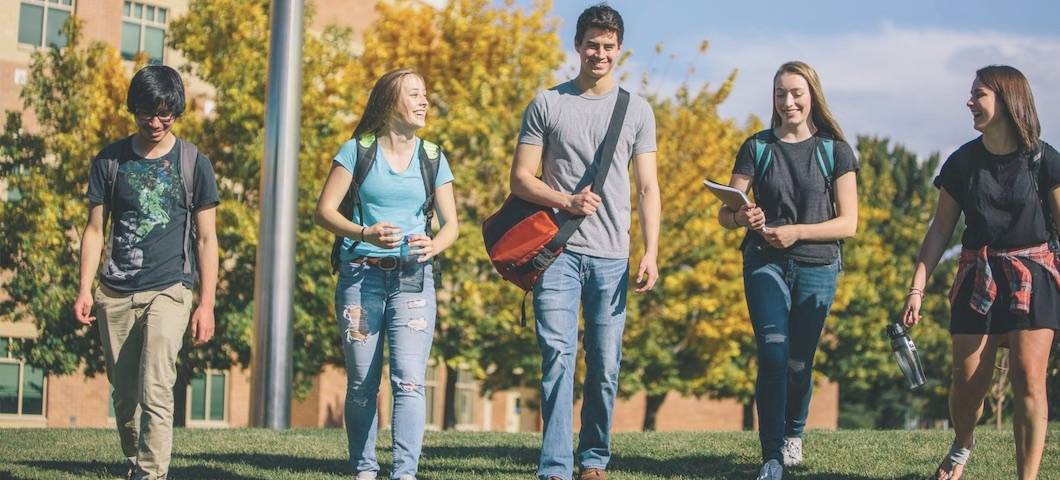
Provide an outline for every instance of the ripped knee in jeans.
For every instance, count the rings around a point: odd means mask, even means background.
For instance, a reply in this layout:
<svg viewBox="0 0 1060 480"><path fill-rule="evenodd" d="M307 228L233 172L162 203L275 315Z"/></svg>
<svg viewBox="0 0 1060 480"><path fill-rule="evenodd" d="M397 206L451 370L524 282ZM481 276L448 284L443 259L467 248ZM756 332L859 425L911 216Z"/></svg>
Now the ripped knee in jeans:
<svg viewBox="0 0 1060 480"><path fill-rule="evenodd" d="M398 380L396 383L397 388L406 393L415 392L420 390L424 385L416 382L403 380Z"/></svg>
<svg viewBox="0 0 1060 480"><path fill-rule="evenodd" d="M369 331L363 308L358 305L346 305L343 310L342 316L346 321L345 337L347 342L356 342L363 343L367 341Z"/></svg>

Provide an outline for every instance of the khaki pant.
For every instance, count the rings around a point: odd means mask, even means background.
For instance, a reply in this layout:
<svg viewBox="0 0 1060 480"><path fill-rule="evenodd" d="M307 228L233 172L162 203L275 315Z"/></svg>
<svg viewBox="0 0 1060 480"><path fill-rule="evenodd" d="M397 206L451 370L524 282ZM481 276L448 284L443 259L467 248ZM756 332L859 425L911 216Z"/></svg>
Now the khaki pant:
<svg viewBox="0 0 1060 480"><path fill-rule="evenodd" d="M112 396L117 426L124 455L136 459L139 466L138 478L166 478L171 456L174 401L173 388L176 378L176 361L188 326L192 303L192 292L180 282L162 290L127 293L117 292L104 286L98 288L95 295L96 308L107 365L107 374L113 389Z"/></svg>

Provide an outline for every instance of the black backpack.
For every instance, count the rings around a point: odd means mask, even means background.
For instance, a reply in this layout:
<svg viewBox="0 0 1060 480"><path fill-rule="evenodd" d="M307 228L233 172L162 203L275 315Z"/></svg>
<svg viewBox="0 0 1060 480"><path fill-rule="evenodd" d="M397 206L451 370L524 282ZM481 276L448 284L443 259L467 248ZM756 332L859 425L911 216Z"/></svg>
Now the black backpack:
<svg viewBox="0 0 1060 480"><path fill-rule="evenodd" d="M346 219L352 219L354 208L358 213L358 217L363 222L364 215L359 190L376 160L377 140L375 134L363 134L357 141L357 156L351 184L339 207L339 211ZM431 226L434 213L435 185L442 151L438 145L421 139L419 147L419 165L426 195L426 199L421 208L426 220L425 233L433 239L433 232ZM331 261L333 273L338 271L343 241L343 236L336 236L332 246ZM355 240L348 250L352 251L360 242Z"/></svg>
<svg viewBox="0 0 1060 480"><path fill-rule="evenodd" d="M195 205L193 201L194 185L194 170L198 153L197 147L192 143L178 138L177 143L182 183L185 194L185 204L187 211L184 228L183 253L183 272L187 275L192 274L192 265L190 251L194 244L192 240L194 233L193 229ZM127 146L131 149L132 136L114 144L115 148L111 149L105 149L99 160L103 163L107 181L103 224L103 230L106 231L112 208L121 153ZM108 240L108 253L110 243Z"/></svg>

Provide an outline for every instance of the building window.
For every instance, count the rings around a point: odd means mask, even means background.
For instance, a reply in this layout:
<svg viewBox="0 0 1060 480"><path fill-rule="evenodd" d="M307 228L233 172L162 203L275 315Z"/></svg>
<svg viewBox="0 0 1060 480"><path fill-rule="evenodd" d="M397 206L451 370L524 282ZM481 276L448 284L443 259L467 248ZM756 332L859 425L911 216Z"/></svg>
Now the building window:
<svg viewBox="0 0 1060 480"><path fill-rule="evenodd" d="M470 371L465 369L459 369L457 376L455 398L455 413L457 426L472 426L474 422L474 416L475 400L478 395L478 385Z"/></svg>
<svg viewBox="0 0 1060 480"><path fill-rule="evenodd" d="M228 388L227 372L209 370L208 371L192 379L188 388L187 421L189 425L223 424L227 421L226 410L226 400Z"/></svg>
<svg viewBox="0 0 1060 480"><path fill-rule="evenodd" d="M168 9L126 0L123 7L123 16L121 40L121 54L124 59L131 60L141 51L146 53L150 64L162 64L164 59L165 27L168 15Z"/></svg>
<svg viewBox="0 0 1060 480"><path fill-rule="evenodd" d="M72 14L73 8L73 0L24 0L20 3L19 20L18 43L36 47L49 46L65 47L67 43L67 38L61 31L62 27Z"/></svg>
<svg viewBox="0 0 1060 480"><path fill-rule="evenodd" d="M46 390L46 380L43 370L25 364L24 360L14 357L13 350L14 339L4 337L0 339L0 415L33 416L44 416L44 401Z"/></svg>
<svg viewBox="0 0 1060 480"><path fill-rule="evenodd" d="M428 366L426 371L425 380L426 426L437 426L438 422L435 405L436 405L438 384L437 381L437 366Z"/></svg>

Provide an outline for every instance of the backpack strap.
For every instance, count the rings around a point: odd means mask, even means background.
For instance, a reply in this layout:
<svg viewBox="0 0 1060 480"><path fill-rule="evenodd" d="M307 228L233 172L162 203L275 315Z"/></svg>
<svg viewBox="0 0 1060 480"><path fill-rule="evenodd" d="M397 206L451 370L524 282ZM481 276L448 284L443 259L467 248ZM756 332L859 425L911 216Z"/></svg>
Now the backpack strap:
<svg viewBox="0 0 1060 480"><path fill-rule="evenodd" d="M838 215L837 210L835 192L835 169L834 146L834 139L826 134L819 134L817 139L814 150L815 159L824 178L826 187L832 208L832 217L834 218Z"/></svg>
<svg viewBox="0 0 1060 480"><path fill-rule="evenodd" d="M835 163L834 154L834 140L829 137L819 137L815 151L815 156L819 167L826 180L830 184L834 182Z"/></svg>
<svg viewBox="0 0 1060 480"><path fill-rule="evenodd" d="M110 240L113 232L107 233L108 224L113 211L114 199L116 191L117 177L120 165L120 158L125 148L131 148L130 144L132 136L126 138L113 144L113 149L100 159L104 164L104 169L106 177L106 190L104 199L103 224L102 228L105 237L106 251L107 259L110 255L111 242Z"/></svg>
<svg viewBox="0 0 1060 480"><path fill-rule="evenodd" d="M426 220L425 232L428 237L433 238L432 222L434 214L435 195L436 183L441 155L441 151L438 145L421 139L419 151L419 162L421 177L424 185L424 189L426 198L424 203L421 207Z"/></svg>
<svg viewBox="0 0 1060 480"><path fill-rule="evenodd" d="M752 136L752 144L754 156L755 178L756 183L762 181L766 170L770 165L773 158L773 154L771 144L773 143L771 140L772 134L771 130L764 130L757 133Z"/></svg>
<svg viewBox="0 0 1060 480"><path fill-rule="evenodd" d="M1049 238L1048 243L1051 250L1055 252L1060 252L1060 240L1046 196L1041 195L1039 183L1041 181L1040 174L1044 147L1039 140L1040 144L1038 149L1029 156L1029 171L1031 175L1031 182L1034 187L1036 196L1038 198L1046 227L1049 232Z"/></svg>
<svg viewBox="0 0 1060 480"><path fill-rule="evenodd" d="M352 219L355 208L358 213L358 218L363 222L364 215L359 192L360 188L376 160L377 140L374 134L368 133L357 139L357 149L352 182L339 207L339 211L345 218ZM344 241L343 236L335 236L331 254L331 263L334 273L338 271L341 255L342 245ZM348 248L352 250L361 242L354 239L354 243Z"/></svg>
<svg viewBox="0 0 1060 480"><path fill-rule="evenodd" d="M195 167L198 155L198 148L192 143L178 138L179 148L179 159L185 196L185 204L187 211L187 217L185 223L183 246L184 263L183 270L185 275L190 275L193 271L191 250L193 246L192 240L195 209L194 198L194 189Z"/></svg>

